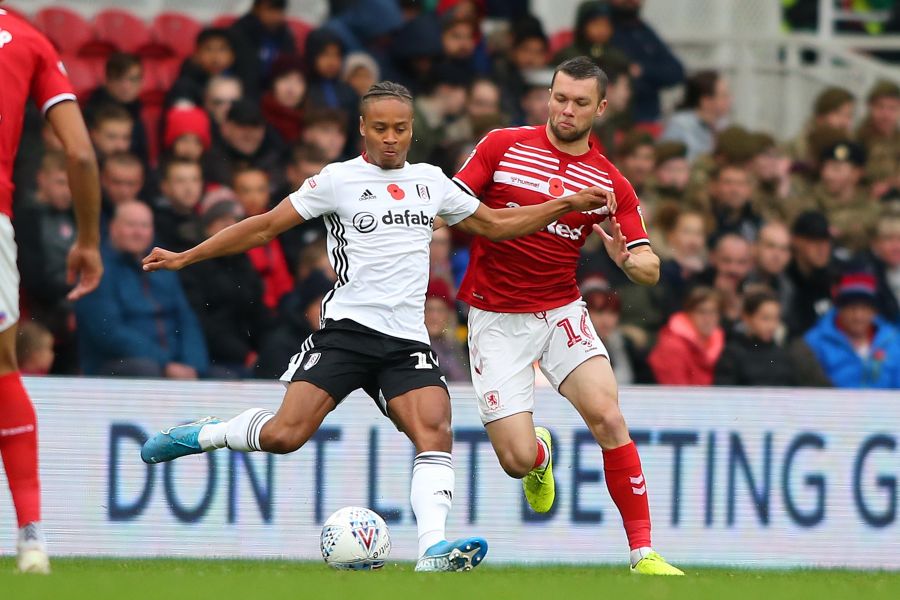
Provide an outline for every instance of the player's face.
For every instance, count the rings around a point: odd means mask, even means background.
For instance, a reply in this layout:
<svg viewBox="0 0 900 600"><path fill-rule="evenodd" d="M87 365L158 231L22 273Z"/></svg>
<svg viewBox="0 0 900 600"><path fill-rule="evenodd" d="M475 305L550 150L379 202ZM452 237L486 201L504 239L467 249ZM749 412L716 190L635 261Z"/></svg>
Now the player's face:
<svg viewBox="0 0 900 600"><path fill-rule="evenodd" d="M363 137L369 161L384 169L403 168L412 139L412 128L413 116L412 105L397 98L386 98L368 102L360 119L360 133Z"/></svg>
<svg viewBox="0 0 900 600"><path fill-rule="evenodd" d="M562 142L575 142L588 136L593 123L594 118L602 114L606 107L607 101L599 99L599 92L596 79L591 78L579 80L559 71L551 89L549 105L549 123L552 134Z"/></svg>
<svg viewBox="0 0 900 600"><path fill-rule="evenodd" d="M172 203L183 210L192 210L200 200L202 194L203 184L201 170L199 165L178 165L169 167L167 177L161 182L161 191Z"/></svg>
<svg viewBox="0 0 900 600"><path fill-rule="evenodd" d="M781 324L780 313L780 304L777 302L770 301L762 303L753 315L745 315L743 320L749 332L755 337L764 342L772 342L777 331Z"/></svg>

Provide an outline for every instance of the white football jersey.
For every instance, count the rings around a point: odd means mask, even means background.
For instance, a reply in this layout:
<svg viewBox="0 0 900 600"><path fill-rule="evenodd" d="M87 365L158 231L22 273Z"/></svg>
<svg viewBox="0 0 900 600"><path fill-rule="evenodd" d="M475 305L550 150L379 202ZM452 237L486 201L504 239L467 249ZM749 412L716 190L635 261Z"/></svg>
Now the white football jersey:
<svg viewBox="0 0 900 600"><path fill-rule="evenodd" d="M328 233L327 242L330 261L338 277L337 285L323 298L322 319L348 319L390 336L429 343L424 321L424 305L429 276L429 253L435 215L439 216L452 226L471 215L479 208L479 201L459 188L436 167L428 164L406 164L400 169L381 169L361 156L345 162L330 164L317 175L306 180L300 188L289 196L291 203L305 221L323 215Z"/></svg>

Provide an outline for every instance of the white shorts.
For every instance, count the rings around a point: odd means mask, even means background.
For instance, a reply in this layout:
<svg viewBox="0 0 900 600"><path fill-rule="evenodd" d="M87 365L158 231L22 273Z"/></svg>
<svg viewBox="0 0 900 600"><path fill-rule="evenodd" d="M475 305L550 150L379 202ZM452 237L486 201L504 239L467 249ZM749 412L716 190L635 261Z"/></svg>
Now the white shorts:
<svg viewBox="0 0 900 600"><path fill-rule="evenodd" d="M468 319L471 374L482 422L487 423L521 412L533 412L535 375L533 365L537 360L542 372L557 390L568 375L583 362L595 356L608 357L608 353L594 330L584 302L580 300L549 311L537 313L497 313L471 308Z"/></svg>
<svg viewBox="0 0 900 600"><path fill-rule="evenodd" d="M14 231L9 216L0 213L0 332L5 331L17 323L19 319L19 290L20 280L17 265L17 248L14 237Z"/></svg>

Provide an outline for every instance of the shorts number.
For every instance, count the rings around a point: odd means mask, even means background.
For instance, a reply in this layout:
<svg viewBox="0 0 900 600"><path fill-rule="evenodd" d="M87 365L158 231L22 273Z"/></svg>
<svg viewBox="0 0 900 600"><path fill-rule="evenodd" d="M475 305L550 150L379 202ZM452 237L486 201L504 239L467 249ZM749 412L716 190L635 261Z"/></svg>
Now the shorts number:
<svg viewBox="0 0 900 600"><path fill-rule="evenodd" d="M577 334L568 318L567 318L557 322L556 326L564 329L568 339L567 342L567 346L571 348L573 346L581 342L583 338Z"/></svg>
<svg viewBox="0 0 900 600"><path fill-rule="evenodd" d="M410 354L411 357L417 359L417 364L415 365L415 369L431 369L435 366L439 366L439 362L437 356L432 352L428 353L424 352L415 352Z"/></svg>

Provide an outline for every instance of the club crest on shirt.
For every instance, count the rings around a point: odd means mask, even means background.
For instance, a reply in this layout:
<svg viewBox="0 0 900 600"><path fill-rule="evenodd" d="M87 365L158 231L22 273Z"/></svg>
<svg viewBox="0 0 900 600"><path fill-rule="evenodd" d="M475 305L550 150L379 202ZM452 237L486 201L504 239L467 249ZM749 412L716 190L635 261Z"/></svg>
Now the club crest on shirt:
<svg viewBox="0 0 900 600"><path fill-rule="evenodd" d="M314 367L320 360L321 355L319 352L310 354L306 362L303 366L303 370L308 370Z"/></svg>
<svg viewBox="0 0 900 600"><path fill-rule="evenodd" d="M484 394L484 399L487 407L488 412L493 412L497 410L501 407L499 391L490 391Z"/></svg>
<svg viewBox="0 0 900 600"><path fill-rule="evenodd" d="M416 188L420 199L427 201L431 199L429 190L427 186L422 184L417 184Z"/></svg>

